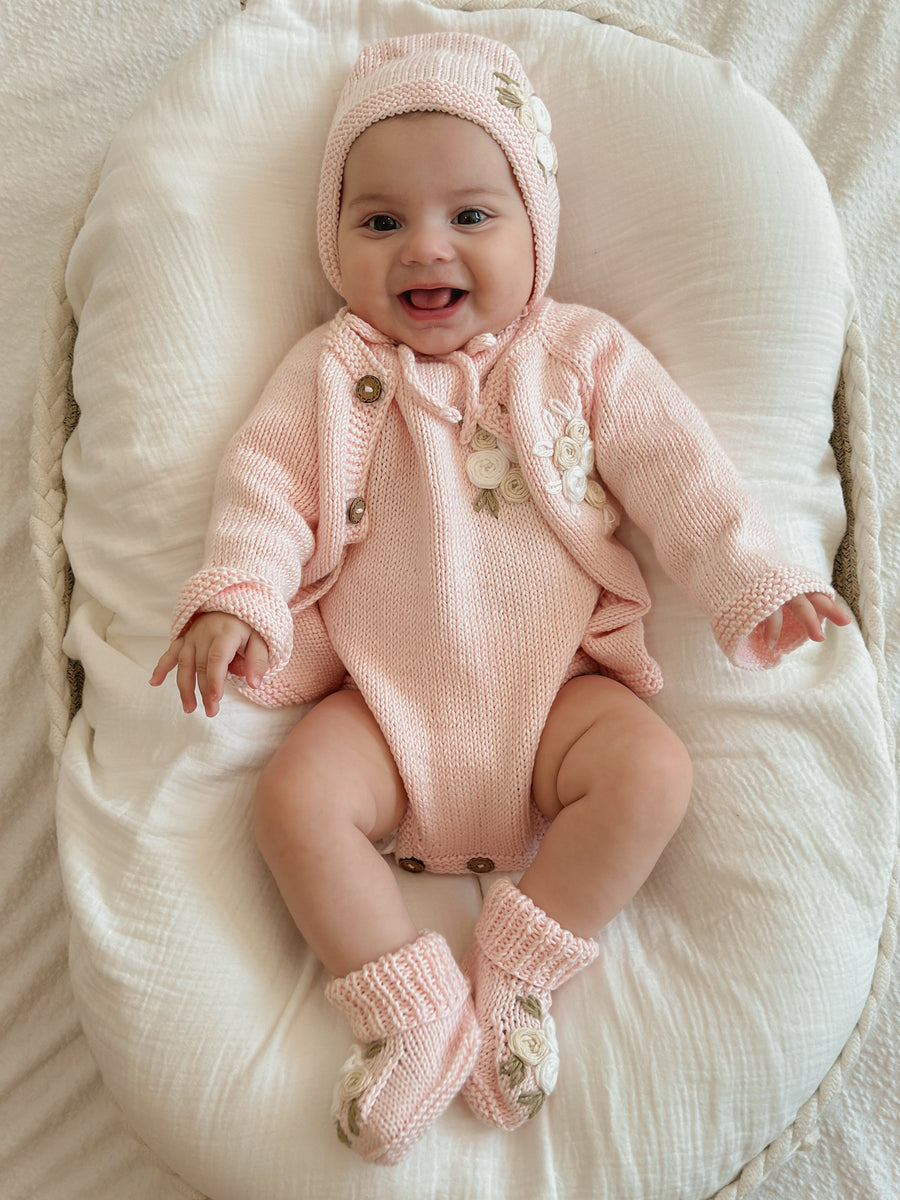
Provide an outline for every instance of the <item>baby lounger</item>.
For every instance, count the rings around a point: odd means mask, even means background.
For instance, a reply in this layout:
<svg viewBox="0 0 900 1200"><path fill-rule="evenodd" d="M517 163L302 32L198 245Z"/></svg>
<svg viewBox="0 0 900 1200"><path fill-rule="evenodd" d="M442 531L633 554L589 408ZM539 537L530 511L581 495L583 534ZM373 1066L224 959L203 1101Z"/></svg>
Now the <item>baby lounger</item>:
<svg viewBox="0 0 900 1200"><path fill-rule="evenodd" d="M867 456L864 354L836 219L821 176L793 130L725 64L661 36L655 40L556 5L459 11L449 0L253 0L175 68L114 140L68 261L67 294L78 330L71 377L80 418L61 455L67 505L62 538L75 580L63 650L84 666L83 701L65 737L59 784L59 847L72 916L71 973L86 1033L110 1090L145 1143L198 1192L215 1200L564 1197L568 1200L738 1200L806 1138L853 1057L884 984L893 915L894 801L889 736L879 699L878 565ZM705 623L661 573L643 536L624 526L654 594L647 639L668 680L655 706L689 745L696 786L689 816L639 897L601 935L601 959L556 996L563 1073L552 1101L534 1122L508 1136L478 1123L459 1099L398 1168L371 1168L339 1145L330 1117L331 1090L348 1045L347 1027L322 996L327 976L297 935L252 842L248 809L256 775L301 713L261 709L232 692L215 722L182 715L174 687L148 688L179 586L199 565L216 468L224 446L290 344L338 307L317 265L314 208L320 155L338 91L361 46L381 37L453 27L498 38L515 47L553 118L564 217L552 297L609 310L648 345L701 408L772 518L790 558L828 576L843 538L843 582L861 623L797 652L772 673L741 673L726 663ZM485 880L397 873L418 924L441 929L460 954L469 940ZM74 327L61 319L53 331L61 403L37 414L54 446L65 442L66 354ZM829 443L837 382L852 439L843 481L854 500L855 538L849 541L841 481ZM59 678L64 556L55 547L45 632Z"/></svg>

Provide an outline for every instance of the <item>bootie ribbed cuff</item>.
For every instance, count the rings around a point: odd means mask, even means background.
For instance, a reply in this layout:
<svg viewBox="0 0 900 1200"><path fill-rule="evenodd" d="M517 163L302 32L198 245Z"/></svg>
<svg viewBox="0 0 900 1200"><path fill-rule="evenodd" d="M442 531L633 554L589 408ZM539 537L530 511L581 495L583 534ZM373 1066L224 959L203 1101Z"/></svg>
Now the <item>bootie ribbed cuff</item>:
<svg viewBox="0 0 900 1200"><path fill-rule="evenodd" d="M487 895L475 933L476 939L485 955L504 972L526 981L532 986L554 990L596 959L599 949L596 940L582 938L566 929L539 908L510 881L505 879L497 881Z"/></svg>
<svg viewBox="0 0 900 1200"><path fill-rule="evenodd" d="M363 1041L371 1041L421 1026L444 1016L461 1005L468 995L468 986L444 938L436 932L425 932L413 942L344 977L333 980L326 988L326 998L347 1015L354 1036Z"/></svg>

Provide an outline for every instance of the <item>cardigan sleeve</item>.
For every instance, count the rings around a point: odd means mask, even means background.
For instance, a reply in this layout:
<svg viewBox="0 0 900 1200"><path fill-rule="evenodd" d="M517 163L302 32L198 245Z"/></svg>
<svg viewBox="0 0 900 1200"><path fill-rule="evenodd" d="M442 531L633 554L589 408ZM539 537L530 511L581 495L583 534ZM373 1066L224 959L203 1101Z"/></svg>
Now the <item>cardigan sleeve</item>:
<svg viewBox="0 0 900 1200"><path fill-rule="evenodd" d="M814 572L784 562L771 526L702 416L649 351L623 328L613 322L610 338L597 360L591 425L598 471L634 521L649 536L662 567L709 618L719 646L736 665L751 669L768 668L807 639L799 623L787 611L781 636L775 648L767 647L758 627L762 621L794 597L811 591L834 595L830 586Z"/></svg>
<svg viewBox="0 0 900 1200"><path fill-rule="evenodd" d="M304 339L288 354L271 379L252 414L230 443L218 472L204 567L187 582L178 599L172 627L173 638L181 635L200 612L221 610L238 616L263 636L269 650L270 672L281 670L291 657L294 624L289 606L302 584L304 567L314 552L318 505L315 382L317 355Z"/></svg>

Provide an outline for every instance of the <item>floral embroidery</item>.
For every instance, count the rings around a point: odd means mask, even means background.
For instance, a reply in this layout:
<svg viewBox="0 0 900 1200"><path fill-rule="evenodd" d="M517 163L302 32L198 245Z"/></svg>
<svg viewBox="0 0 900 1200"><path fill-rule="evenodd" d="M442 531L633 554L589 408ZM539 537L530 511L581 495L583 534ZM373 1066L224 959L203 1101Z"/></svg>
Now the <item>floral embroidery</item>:
<svg viewBox="0 0 900 1200"><path fill-rule="evenodd" d="M543 101L536 95L526 95L522 87L509 76L501 72L495 72L495 77L500 80L497 90L499 102L514 111L526 132L531 136L536 159L545 176L556 175L558 168L558 161L555 147L550 137L552 126L550 115Z"/></svg>
<svg viewBox="0 0 900 1200"><path fill-rule="evenodd" d="M512 1053L517 1057L527 1066L537 1066L550 1052L549 1043L542 1030L524 1027L514 1030L509 1039L509 1047Z"/></svg>
<svg viewBox="0 0 900 1200"><path fill-rule="evenodd" d="M590 477L595 468L594 449L588 424L580 415L555 398L548 401L549 412L544 411L544 420L551 438L533 445L532 451L536 456L550 459L559 473L559 479L546 484L546 490L552 494L562 494L569 503L573 513L577 514L582 500L602 513L605 534L611 534L618 524L618 513L608 502L605 491L597 479ZM567 421L563 433L559 434L551 413Z"/></svg>
<svg viewBox="0 0 900 1200"><path fill-rule="evenodd" d="M508 1045L510 1056L499 1065L500 1074L507 1078L511 1089L516 1089L524 1083L531 1068L537 1089L520 1093L516 1101L528 1108L528 1119L533 1119L555 1087L558 1079L559 1062L558 1047L554 1019L548 1014L544 1016L539 998L531 994L517 997L518 1005L540 1023L540 1028L524 1026L515 1028L510 1035Z"/></svg>
<svg viewBox="0 0 900 1200"><path fill-rule="evenodd" d="M508 503L521 503L528 500L530 493L525 479L515 461L515 451L498 437L479 426L475 431L470 443L470 450L466 463L466 472L471 483L479 490L474 502L475 510L479 512L485 509L495 517L499 516L501 498Z"/></svg>
<svg viewBox="0 0 900 1200"><path fill-rule="evenodd" d="M364 1047L354 1044L350 1055L342 1067L334 1091L332 1105L332 1117L335 1121L338 1139L346 1146L351 1147L351 1136L358 1137L361 1131L362 1119L360 1104L362 1098L374 1082L374 1075L366 1063L382 1052L386 1044L384 1040L377 1040ZM341 1113L346 1105L346 1131L341 1121Z"/></svg>
<svg viewBox="0 0 900 1200"><path fill-rule="evenodd" d="M528 500L530 494L527 483L520 469L516 466L510 466L500 483L498 490L501 497L509 503L521 503Z"/></svg>
<svg viewBox="0 0 900 1200"><path fill-rule="evenodd" d="M470 453L466 465L467 474L471 482L477 487L493 489L499 485L510 466L509 458L498 448L481 450Z"/></svg>

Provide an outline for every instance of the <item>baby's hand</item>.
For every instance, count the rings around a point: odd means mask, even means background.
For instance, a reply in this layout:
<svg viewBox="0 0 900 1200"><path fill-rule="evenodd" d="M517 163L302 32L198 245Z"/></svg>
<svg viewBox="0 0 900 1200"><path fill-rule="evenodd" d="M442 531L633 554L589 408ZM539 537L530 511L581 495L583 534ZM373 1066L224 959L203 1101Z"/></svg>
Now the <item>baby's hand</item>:
<svg viewBox="0 0 900 1200"><path fill-rule="evenodd" d="M824 641L823 621L828 620L838 626L845 626L851 623L852 617L845 609L823 593L808 593L794 598L770 616L762 623L761 628L765 644L771 649L775 648L782 632L784 613L789 610L805 631L809 639L816 642Z"/></svg>
<svg viewBox="0 0 900 1200"><path fill-rule="evenodd" d="M193 713L197 707L195 689L198 685L206 716L217 715L227 672L244 677L250 687L258 688L268 667L268 649L262 637L247 624L231 614L212 612L199 615L184 635L172 642L155 667L150 680L151 686L159 686L173 669L177 668L176 679L185 713Z"/></svg>

